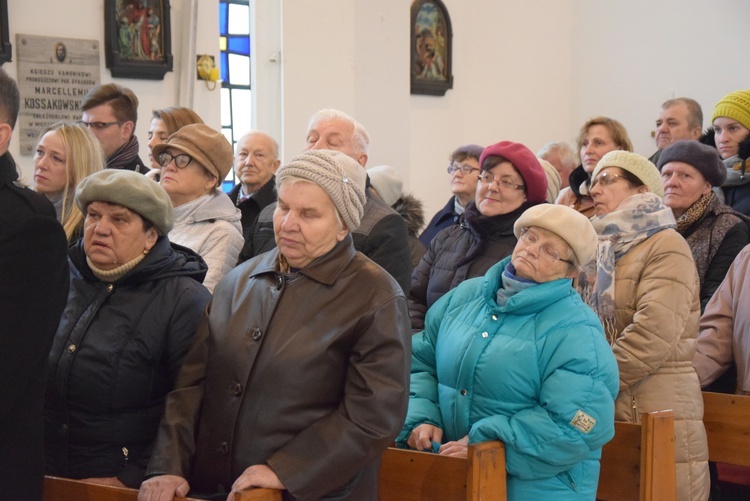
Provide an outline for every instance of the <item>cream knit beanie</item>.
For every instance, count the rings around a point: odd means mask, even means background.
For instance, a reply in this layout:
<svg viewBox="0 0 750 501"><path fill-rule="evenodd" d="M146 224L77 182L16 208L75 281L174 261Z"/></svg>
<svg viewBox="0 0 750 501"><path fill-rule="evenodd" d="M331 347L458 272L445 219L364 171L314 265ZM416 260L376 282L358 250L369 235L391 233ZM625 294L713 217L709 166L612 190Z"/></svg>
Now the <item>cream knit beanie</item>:
<svg viewBox="0 0 750 501"><path fill-rule="evenodd" d="M288 163L278 169L276 173L276 190L286 178L291 176L307 180L317 185L327 193L350 231L354 231L359 227L361 219L364 213L366 181L367 176L364 168L353 159L341 152L328 150L310 150L295 157Z"/></svg>
<svg viewBox="0 0 750 501"><path fill-rule="evenodd" d="M609 167L618 167L629 172L635 176L648 187L649 191L661 197L664 195L660 174L656 166L646 158L638 154L621 150L615 150L604 155L600 160L592 173L591 180L595 179L599 172L603 169Z"/></svg>

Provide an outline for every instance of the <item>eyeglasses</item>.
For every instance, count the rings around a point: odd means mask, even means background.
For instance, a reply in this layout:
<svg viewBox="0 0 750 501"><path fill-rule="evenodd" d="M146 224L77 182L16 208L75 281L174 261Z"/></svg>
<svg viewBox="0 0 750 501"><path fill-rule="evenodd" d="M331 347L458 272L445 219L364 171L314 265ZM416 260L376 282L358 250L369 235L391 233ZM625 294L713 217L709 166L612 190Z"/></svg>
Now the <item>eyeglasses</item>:
<svg viewBox="0 0 750 501"><path fill-rule="evenodd" d="M601 184L603 186L607 186L613 184L618 178L622 178L626 177L622 174L618 174L607 172L603 172L594 179L591 182L590 188L594 188L597 184Z"/></svg>
<svg viewBox="0 0 750 501"><path fill-rule="evenodd" d="M558 252L553 248L545 244L539 244L539 236L529 228L522 228L520 234L520 239L526 244L530 246L538 243L539 255L544 259L550 263L554 263L560 261L573 265L572 261L561 258Z"/></svg>
<svg viewBox="0 0 750 501"><path fill-rule="evenodd" d="M123 121L101 122L86 122L82 120L78 120L77 124L98 130L103 130L113 125L120 125L124 123Z"/></svg>
<svg viewBox="0 0 750 501"><path fill-rule="evenodd" d="M174 160L176 167L182 169L186 167L193 161L193 157L187 154L183 154L173 155L167 152L164 152L157 156L157 161L162 167L166 167L172 160Z"/></svg>
<svg viewBox="0 0 750 501"><path fill-rule="evenodd" d="M451 175L460 170L465 176L475 171L478 171L479 169L470 165L466 164L461 164L453 163L447 167L447 172Z"/></svg>
<svg viewBox="0 0 750 501"><path fill-rule="evenodd" d="M525 186L521 184L517 184L513 182L512 178L505 176L507 177L496 178L493 174L488 171L485 171L480 174L479 178L484 184L490 185L496 180L503 186L508 189L521 190L525 189Z"/></svg>

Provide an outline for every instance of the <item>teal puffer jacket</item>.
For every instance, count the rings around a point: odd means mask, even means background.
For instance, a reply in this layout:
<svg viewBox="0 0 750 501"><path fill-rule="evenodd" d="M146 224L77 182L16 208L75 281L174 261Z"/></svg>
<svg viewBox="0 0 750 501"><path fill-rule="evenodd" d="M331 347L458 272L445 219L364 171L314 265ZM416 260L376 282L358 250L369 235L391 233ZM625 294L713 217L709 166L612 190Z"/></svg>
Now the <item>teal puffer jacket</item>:
<svg viewBox="0 0 750 501"><path fill-rule="evenodd" d="M425 331L414 335L409 409L405 425L397 440L405 444L412 429L422 423L429 423L444 429L443 441L454 441L468 435L470 443L499 439L505 443L509 499L594 499L598 482L601 447L614 436L614 402L619 386L617 365L598 318L571 287L571 279L561 279L532 286L511 297L505 306L497 306L496 297L502 272L511 258L506 258L491 268L485 276L466 281L440 299L427 313Z"/></svg>

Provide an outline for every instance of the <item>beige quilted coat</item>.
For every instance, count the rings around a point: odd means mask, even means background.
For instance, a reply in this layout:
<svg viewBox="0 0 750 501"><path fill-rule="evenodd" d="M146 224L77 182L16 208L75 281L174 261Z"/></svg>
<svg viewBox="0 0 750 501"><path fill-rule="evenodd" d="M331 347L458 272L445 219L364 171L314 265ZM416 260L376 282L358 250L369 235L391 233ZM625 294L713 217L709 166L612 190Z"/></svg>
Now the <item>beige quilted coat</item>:
<svg viewBox="0 0 750 501"><path fill-rule="evenodd" d="M702 422L703 404L700 383L692 365L700 313L698 276L690 249L684 239L674 230L668 229L657 233L635 247L617 261L615 271L615 324L618 333L613 346L620 373L620 392L616 401L616 420L639 421L639 413L672 408L675 414L675 448L677 464L678 500L707 500L709 491L708 456L705 430Z"/></svg>

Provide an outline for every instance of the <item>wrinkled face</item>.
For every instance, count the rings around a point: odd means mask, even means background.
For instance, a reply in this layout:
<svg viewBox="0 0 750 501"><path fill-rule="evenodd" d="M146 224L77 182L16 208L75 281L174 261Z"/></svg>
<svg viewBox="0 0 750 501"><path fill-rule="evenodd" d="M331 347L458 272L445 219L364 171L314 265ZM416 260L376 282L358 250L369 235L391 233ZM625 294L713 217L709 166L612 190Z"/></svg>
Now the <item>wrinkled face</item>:
<svg viewBox="0 0 750 501"><path fill-rule="evenodd" d="M718 117L713 121L713 126L715 133L715 141L720 155L722 159L726 159L738 154L739 144L747 138L750 134L749 130L736 120L726 117Z"/></svg>
<svg viewBox="0 0 750 501"><path fill-rule="evenodd" d="M167 165L163 166L159 182L168 194L175 208L194 200L210 192L215 188L217 180L211 173L195 160L192 160L185 168L178 168L174 160L172 160ZM169 147L166 152L174 156L184 153L183 152Z"/></svg>
<svg viewBox="0 0 750 501"><path fill-rule="evenodd" d="M34 158L34 179L33 186L35 191L49 195L53 195L61 193L65 189L67 182L66 176L67 160L67 155L62 138L57 131L48 131L41 139L38 144Z"/></svg>
<svg viewBox="0 0 750 501"><path fill-rule="evenodd" d="M618 167L607 167L602 169L592 181L592 185L590 193L594 200L594 210L596 216L603 216L617 209L623 200L633 195L644 192L648 189L644 186L636 188L632 186L627 180L622 177L623 171Z"/></svg>
<svg viewBox="0 0 750 501"><path fill-rule="evenodd" d="M573 274L569 262L572 251L569 245L557 235L545 229L537 227L529 227L526 236L519 239L512 254L511 261L516 270L516 276L542 283L559 279Z"/></svg>
<svg viewBox="0 0 750 501"><path fill-rule="evenodd" d="M495 177L492 183L486 183L480 179L477 188L475 201L480 213L486 216L494 216L509 213L519 208L526 199L525 189L507 186L506 183L524 187L524 180L510 162L502 162L487 171Z"/></svg>
<svg viewBox="0 0 750 501"><path fill-rule="evenodd" d="M701 127L691 128L689 124L689 111L687 105L680 102L668 108L662 108L656 121L655 141L658 149L662 149L676 141L683 140L698 139L701 134Z"/></svg>
<svg viewBox="0 0 750 501"><path fill-rule="evenodd" d="M240 139L237 145L234 160L234 169L237 177L243 185L245 193L251 194L258 190L270 180L278 168L280 163L274 154L273 145L270 138L263 134L249 134Z"/></svg>
<svg viewBox="0 0 750 501"><path fill-rule="evenodd" d="M595 168L598 162L606 153L616 150L617 147L608 128L599 124L590 126L581 145L580 156L584 170L590 174Z"/></svg>
<svg viewBox="0 0 750 501"><path fill-rule="evenodd" d="M463 172L460 168L455 170L451 175L451 190L453 194L457 196L464 206L474 198L476 194L478 180L480 169L478 160L472 157L468 157L460 162L453 162L454 167L467 166L473 170L467 174Z"/></svg>
<svg viewBox="0 0 750 501"><path fill-rule="evenodd" d="M158 235L154 227L145 232L142 217L124 206L94 200L86 209L84 227L84 248L86 255L96 267L105 270L111 270L131 261L146 250L150 250L156 242Z"/></svg>
<svg viewBox="0 0 750 501"><path fill-rule="evenodd" d="M700 172L690 164L674 161L676 162L670 162L662 166L661 177L665 194L663 198L664 204L672 209L676 217L679 217L703 195L708 194L711 190L711 185Z"/></svg>
<svg viewBox="0 0 750 501"><path fill-rule="evenodd" d="M284 256L291 266L297 268L304 268L317 258L326 254L347 235L348 229L339 225L334 204L326 192L317 185L307 182L282 182L278 190L278 202L273 218L275 240L280 253Z"/></svg>
<svg viewBox="0 0 750 501"><path fill-rule="evenodd" d="M159 118L153 118L148 131L148 141L147 145L149 150L149 161L152 168L157 169L161 169L161 167L153 156L153 147L159 144L166 143L170 135L167 129L167 127L163 120Z"/></svg>
<svg viewBox="0 0 750 501"><path fill-rule="evenodd" d="M90 126L89 129L99 141L107 158L111 157L113 153L129 141L134 125L130 120L122 123L116 123L118 120L109 104L105 103L85 111L82 114L82 121L87 123L102 124L112 124L102 126L96 125Z"/></svg>
<svg viewBox="0 0 750 501"><path fill-rule="evenodd" d="M341 119L333 119L331 120L321 120L313 124L308 131L304 151L324 149L339 151L354 159L363 167L366 165L367 155L355 153L353 137L354 131L354 126L350 123Z"/></svg>

